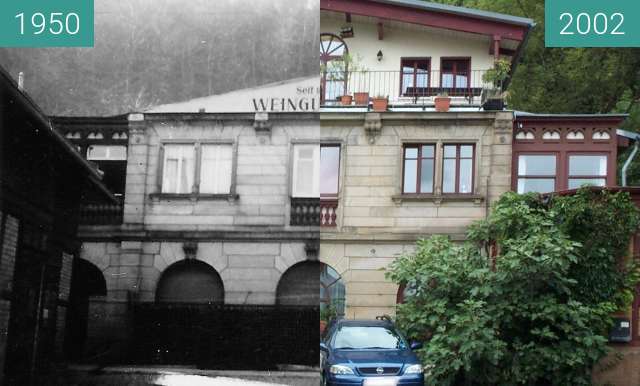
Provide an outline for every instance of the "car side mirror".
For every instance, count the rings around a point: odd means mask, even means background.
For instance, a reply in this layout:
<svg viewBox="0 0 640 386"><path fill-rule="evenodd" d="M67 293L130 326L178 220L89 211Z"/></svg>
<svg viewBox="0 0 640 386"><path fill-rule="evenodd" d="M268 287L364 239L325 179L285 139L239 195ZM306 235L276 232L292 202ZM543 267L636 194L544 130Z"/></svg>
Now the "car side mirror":
<svg viewBox="0 0 640 386"><path fill-rule="evenodd" d="M320 350L326 352L330 351L329 350L326 344L322 342L320 342Z"/></svg>
<svg viewBox="0 0 640 386"><path fill-rule="evenodd" d="M417 342L413 341L415 342L411 342L410 346L411 350L417 350L423 348L423 344L421 342Z"/></svg>

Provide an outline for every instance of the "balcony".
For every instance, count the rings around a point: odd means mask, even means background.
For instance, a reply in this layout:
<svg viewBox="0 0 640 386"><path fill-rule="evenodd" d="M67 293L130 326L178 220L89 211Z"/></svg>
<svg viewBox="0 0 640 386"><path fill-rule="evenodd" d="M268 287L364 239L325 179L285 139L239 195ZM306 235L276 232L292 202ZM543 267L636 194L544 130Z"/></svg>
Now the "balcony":
<svg viewBox="0 0 640 386"><path fill-rule="evenodd" d="M320 204L320 227L336 227L336 222L338 203L338 199L321 199Z"/></svg>
<svg viewBox="0 0 640 386"><path fill-rule="evenodd" d="M318 226L320 222L320 200L317 198L300 198L292 197L291 202L290 225L295 226Z"/></svg>
<svg viewBox="0 0 640 386"><path fill-rule="evenodd" d="M123 204L82 204L80 210L80 225L117 225L122 224L123 218Z"/></svg>
<svg viewBox="0 0 640 386"><path fill-rule="evenodd" d="M353 96L357 93L368 93L369 98L380 96L388 97L390 106L420 106L425 107L434 105L434 97L445 93L452 98L452 106L480 106L483 89L490 88L491 84L485 83L482 79L487 70L474 70L455 74L438 71L426 71L418 73L404 74L398 70L394 71L326 71L321 74L321 101L322 107L349 107L341 104L340 97L344 94ZM368 102L364 103L355 100L350 106L368 107Z"/></svg>

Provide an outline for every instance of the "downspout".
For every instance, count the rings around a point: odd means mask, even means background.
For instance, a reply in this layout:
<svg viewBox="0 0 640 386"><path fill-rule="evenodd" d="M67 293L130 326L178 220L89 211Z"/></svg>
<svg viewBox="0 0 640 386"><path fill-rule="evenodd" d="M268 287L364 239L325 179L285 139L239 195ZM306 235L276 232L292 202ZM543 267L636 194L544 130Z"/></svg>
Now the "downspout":
<svg viewBox="0 0 640 386"><path fill-rule="evenodd" d="M627 171L638 150L639 146L639 143L640 139L636 139L634 142L634 147L630 155L623 165L621 172L622 186L625 187L627 186Z"/></svg>

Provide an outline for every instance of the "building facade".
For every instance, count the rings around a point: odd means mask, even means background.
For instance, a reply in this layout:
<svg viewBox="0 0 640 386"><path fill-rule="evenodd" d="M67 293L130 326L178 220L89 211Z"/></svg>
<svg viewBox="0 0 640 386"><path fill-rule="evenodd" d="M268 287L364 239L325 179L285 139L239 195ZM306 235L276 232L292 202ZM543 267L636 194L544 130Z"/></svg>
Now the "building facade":
<svg viewBox="0 0 640 386"><path fill-rule="evenodd" d="M73 262L79 253L80 242L77 237L81 198L90 195L98 202L114 203L115 198L102 183L99 172L82 158L69 143L53 129L49 119L4 69L0 68L0 384L36 384L40 374L49 370L52 363L62 358L66 324L72 312L69 308L70 285Z"/></svg>
<svg viewBox="0 0 640 386"><path fill-rule="evenodd" d="M153 108L146 112L128 114L125 131L104 122L82 122L58 118L58 129L72 139L90 157L95 154L114 186L125 180L120 208L108 208L90 203L85 206L85 222L78 233L82 241L80 259L102 285L102 289L86 294L86 336L78 338L78 348L85 356L98 355L106 350L112 359L116 351L130 356L123 359L163 363L187 362L191 359L224 362L222 358L212 358L211 352L196 355L178 341L188 341L188 332L179 337L177 325L161 327L178 335L146 343L145 326L154 326L153 319L162 318L169 323L184 317L184 328L208 323L206 318L237 316L238 320L228 319L225 328L235 328L249 336L266 335L259 325L261 318L240 316L243 310L253 310L260 315L283 315L278 323L269 327L297 339L304 354L297 359L304 362L309 351L317 361L317 330L300 329L303 317L318 321L318 210L319 128L317 116L317 81L315 77ZM231 330L219 338L228 345L245 345L249 353L261 341L240 344ZM118 163L125 161L126 174L118 176Z"/></svg>
<svg viewBox="0 0 640 386"><path fill-rule="evenodd" d="M401 1L321 1L321 84L322 88L321 127L321 259L340 277L323 301L336 304L339 312L350 318L370 318L383 314L393 314L398 301L402 300L403 290L385 278L385 268L399 255L412 251L416 240L434 234L445 234L456 240L464 240L467 225L486 216L493 201L511 188L513 121L512 111L490 111L482 108L482 90L487 87L482 75L499 59L510 61L518 56L533 21L526 19L428 3ZM356 95L361 92L369 93L364 103L345 104L339 99L344 94ZM435 98L446 93L451 100L448 112L435 111ZM373 111L368 99L385 96L389 107L383 112Z"/></svg>

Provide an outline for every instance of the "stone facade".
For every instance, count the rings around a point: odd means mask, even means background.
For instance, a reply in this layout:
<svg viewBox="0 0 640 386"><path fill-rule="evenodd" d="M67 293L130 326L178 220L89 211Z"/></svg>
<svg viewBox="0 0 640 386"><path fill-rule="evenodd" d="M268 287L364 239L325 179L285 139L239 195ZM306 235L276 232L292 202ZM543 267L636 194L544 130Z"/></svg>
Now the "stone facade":
<svg viewBox="0 0 640 386"><path fill-rule="evenodd" d="M309 246L318 243L318 226L290 225L292 154L294 145L319 143L319 127L316 113L269 113L265 131L254 128L255 114L130 114L128 154L123 224L107 226L83 226L79 232L83 242L80 257L96 266L103 274L107 288L106 296L91 297L89 307L86 351L98 350L101 346L115 347L130 338L131 324L130 303L155 303L158 284L166 270L179 262L190 260L204 262L220 276L224 290L224 303L236 305L275 305L278 284L284 273L297 263L317 259L317 253L310 252ZM232 186L230 195L166 194L161 192L163 145L170 143L225 143L233 146Z"/></svg>
<svg viewBox="0 0 640 386"><path fill-rule="evenodd" d="M438 113L431 112L347 113L321 113L322 143L340 145L341 149L338 206L335 227L321 227L321 260L335 269L341 275L346 291L346 303L345 316L349 318L369 318L383 314L394 314L398 290L398 286L385 279L384 270L397 256L411 251L417 239L435 234L445 234L456 240L464 240L466 227L476 220L486 217L491 203L510 188L511 164L512 112L460 112ZM436 144L434 194L402 195L403 157L403 145L418 143ZM442 194L442 144L474 144L476 149L473 194ZM376 134L365 128L365 123L374 119L380 130Z"/></svg>
<svg viewBox="0 0 640 386"><path fill-rule="evenodd" d="M0 236L2 236L2 248L0 258L0 379L2 379L4 372L6 349L8 337L11 303L10 298L5 295L11 292L13 285L13 278L17 248L19 224L18 219L10 215L5 216L0 210L0 219L2 222L0 225Z"/></svg>

